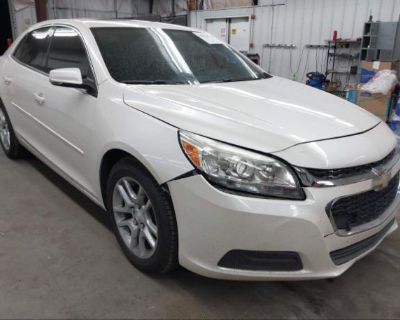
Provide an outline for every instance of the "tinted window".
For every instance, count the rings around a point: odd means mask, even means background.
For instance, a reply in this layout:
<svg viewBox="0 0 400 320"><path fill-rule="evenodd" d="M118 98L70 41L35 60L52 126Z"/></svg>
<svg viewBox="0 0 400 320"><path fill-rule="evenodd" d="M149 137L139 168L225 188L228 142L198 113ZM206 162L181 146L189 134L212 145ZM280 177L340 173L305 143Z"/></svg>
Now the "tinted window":
<svg viewBox="0 0 400 320"><path fill-rule="evenodd" d="M45 71L45 60L48 48L51 31L51 27L46 27L33 31L25 36L20 43L15 51L14 56L20 61L35 68L40 70Z"/></svg>
<svg viewBox="0 0 400 320"><path fill-rule="evenodd" d="M260 71L258 71L237 52L233 51L230 47L222 43L209 44L201 38L190 32L179 30L164 30L172 41L199 82L221 81L228 80L250 80L254 78L261 77Z"/></svg>
<svg viewBox="0 0 400 320"><path fill-rule="evenodd" d="M63 68L80 68L83 77L93 79L89 61L84 45L78 33L73 29L65 27L57 27L54 33L51 43L48 57L47 66L48 70Z"/></svg>
<svg viewBox="0 0 400 320"><path fill-rule="evenodd" d="M93 32L103 57L110 73L115 80L122 82L130 80L143 80L154 81L158 80L173 81L180 81L176 74L178 71L174 65L170 63L167 53L161 42L150 29L138 28L103 28L99 29L95 28Z"/></svg>
<svg viewBox="0 0 400 320"><path fill-rule="evenodd" d="M253 80L270 77L263 70L255 65L237 51L207 34L182 30L151 28L91 28L111 76L117 81L129 83L155 83L159 84L166 83L196 83L230 81Z"/></svg>

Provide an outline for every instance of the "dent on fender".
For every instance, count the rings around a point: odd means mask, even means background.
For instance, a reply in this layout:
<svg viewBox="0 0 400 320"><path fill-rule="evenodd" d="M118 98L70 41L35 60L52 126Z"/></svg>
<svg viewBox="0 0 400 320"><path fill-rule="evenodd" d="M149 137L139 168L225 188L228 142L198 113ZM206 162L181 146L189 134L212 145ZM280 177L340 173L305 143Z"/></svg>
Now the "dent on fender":
<svg viewBox="0 0 400 320"><path fill-rule="evenodd" d="M172 179L171 179L164 184L166 184L170 182L179 180L194 176L200 174L196 171L198 170L192 170L188 172L187 172L176 177Z"/></svg>

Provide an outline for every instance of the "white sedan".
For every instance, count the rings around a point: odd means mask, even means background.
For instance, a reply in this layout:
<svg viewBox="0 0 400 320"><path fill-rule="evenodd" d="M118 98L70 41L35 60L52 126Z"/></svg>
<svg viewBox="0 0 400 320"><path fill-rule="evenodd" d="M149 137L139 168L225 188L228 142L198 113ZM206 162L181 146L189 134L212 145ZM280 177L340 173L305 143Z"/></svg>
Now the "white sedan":
<svg viewBox="0 0 400 320"><path fill-rule="evenodd" d="M117 239L128 259L139 269L151 273L166 273L179 264L192 271L210 277L229 279L312 279L338 276L358 260L376 248L383 239L397 228L395 217L400 201L397 194L400 164L395 139L385 123L358 107L334 96L301 84L268 74L237 51L204 31L168 24L134 21L56 20L36 24L19 37L0 59L0 139L3 150L10 159L21 157L26 148L108 212Z"/></svg>

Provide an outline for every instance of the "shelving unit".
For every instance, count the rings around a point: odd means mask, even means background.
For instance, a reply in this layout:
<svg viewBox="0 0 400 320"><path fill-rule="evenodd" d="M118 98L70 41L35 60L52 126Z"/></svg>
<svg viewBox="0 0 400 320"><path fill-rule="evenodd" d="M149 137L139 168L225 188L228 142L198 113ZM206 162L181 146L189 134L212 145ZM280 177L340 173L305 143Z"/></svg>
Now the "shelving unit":
<svg viewBox="0 0 400 320"><path fill-rule="evenodd" d="M364 24L364 30L361 45L361 60L374 61L395 61L400 60L400 22L368 22Z"/></svg>
<svg viewBox="0 0 400 320"><path fill-rule="evenodd" d="M343 89L346 84L350 83L350 77L357 74L359 57L360 52L359 50L361 43L361 38L357 39L337 39L336 41L330 40L325 40L328 44L328 49L325 74L330 83L331 88L328 87L328 91L337 95L341 96L345 95ZM337 83L337 87L335 90L333 83Z"/></svg>

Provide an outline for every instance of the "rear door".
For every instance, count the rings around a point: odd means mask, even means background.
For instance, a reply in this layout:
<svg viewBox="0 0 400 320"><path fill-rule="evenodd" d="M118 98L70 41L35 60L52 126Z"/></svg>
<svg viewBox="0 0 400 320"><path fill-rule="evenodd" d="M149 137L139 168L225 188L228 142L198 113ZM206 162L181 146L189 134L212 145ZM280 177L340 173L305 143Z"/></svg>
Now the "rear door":
<svg viewBox="0 0 400 320"><path fill-rule="evenodd" d="M41 125L38 119L38 114L43 106L42 93L48 82L48 76L45 66L50 37L53 30L51 27L45 27L33 31L27 34L21 41L12 55L12 59L9 59L3 70L3 79L7 96L6 107L14 128L19 138L30 144L35 148L40 145L40 140L39 133L41 129Z"/></svg>

